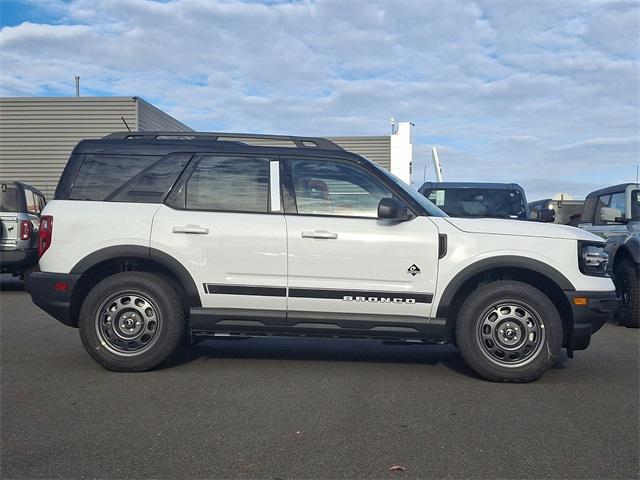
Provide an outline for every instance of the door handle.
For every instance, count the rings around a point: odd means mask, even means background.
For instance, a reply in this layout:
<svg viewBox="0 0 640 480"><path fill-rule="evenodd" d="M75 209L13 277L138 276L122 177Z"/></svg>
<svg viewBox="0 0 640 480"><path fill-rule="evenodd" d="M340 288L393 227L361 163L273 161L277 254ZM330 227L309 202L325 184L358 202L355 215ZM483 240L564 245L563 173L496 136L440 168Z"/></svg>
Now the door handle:
<svg viewBox="0 0 640 480"><path fill-rule="evenodd" d="M173 226L172 233L190 234L209 234L209 227L202 227L198 225L187 225L185 226Z"/></svg>
<svg viewBox="0 0 640 480"><path fill-rule="evenodd" d="M315 230L313 231L304 231L300 234L302 238L323 239L337 239L339 234L322 230Z"/></svg>

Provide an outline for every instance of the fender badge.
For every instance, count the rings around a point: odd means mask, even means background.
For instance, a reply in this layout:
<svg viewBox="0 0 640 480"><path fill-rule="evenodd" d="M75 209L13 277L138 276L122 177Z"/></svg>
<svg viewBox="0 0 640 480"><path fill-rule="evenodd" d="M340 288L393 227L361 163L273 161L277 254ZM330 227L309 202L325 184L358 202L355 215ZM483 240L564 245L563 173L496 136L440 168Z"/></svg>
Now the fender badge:
<svg viewBox="0 0 640 480"><path fill-rule="evenodd" d="M419 267L415 264L413 264L408 268L407 272L413 276L414 276L421 273L421 271Z"/></svg>

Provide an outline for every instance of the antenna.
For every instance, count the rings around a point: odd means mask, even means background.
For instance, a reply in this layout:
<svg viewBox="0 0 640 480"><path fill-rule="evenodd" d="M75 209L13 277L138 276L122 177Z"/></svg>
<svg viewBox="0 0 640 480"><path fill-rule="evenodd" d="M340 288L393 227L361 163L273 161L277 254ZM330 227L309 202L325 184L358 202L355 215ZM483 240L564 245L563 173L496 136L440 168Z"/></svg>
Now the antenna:
<svg viewBox="0 0 640 480"><path fill-rule="evenodd" d="M640 162L636 167L636 184L640 184Z"/></svg>
<svg viewBox="0 0 640 480"><path fill-rule="evenodd" d="M131 130L124 117L125 116L121 116L121 119L129 132L131 132Z"/></svg>
<svg viewBox="0 0 640 480"><path fill-rule="evenodd" d="M443 182L443 174L436 147L432 147L432 157L434 168L437 183L438 182Z"/></svg>
<svg viewBox="0 0 640 480"><path fill-rule="evenodd" d="M397 133L397 127L394 116L390 118L391 130L391 134L394 135Z"/></svg>
<svg viewBox="0 0 640 480"><path fill-rule="evenodd" d="M76 75L75 78L76 97L79 97L80 95L80 76Z"/></svg>

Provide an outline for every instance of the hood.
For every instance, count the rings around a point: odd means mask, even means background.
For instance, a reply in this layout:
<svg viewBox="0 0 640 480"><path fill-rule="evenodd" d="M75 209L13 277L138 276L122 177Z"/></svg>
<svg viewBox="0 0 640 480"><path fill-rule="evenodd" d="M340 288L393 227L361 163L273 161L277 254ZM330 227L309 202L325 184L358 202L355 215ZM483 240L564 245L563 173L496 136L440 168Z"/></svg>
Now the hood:
<svg viewBox="0 0 640 480"><path fill-rule="evenodd" d="M518 236L565 239L604 242L602 238L595 235L583 229L563 225L517 220L485 218L464 218L444 217L447 221L457 228L468 233L509 235Z"/></svg>

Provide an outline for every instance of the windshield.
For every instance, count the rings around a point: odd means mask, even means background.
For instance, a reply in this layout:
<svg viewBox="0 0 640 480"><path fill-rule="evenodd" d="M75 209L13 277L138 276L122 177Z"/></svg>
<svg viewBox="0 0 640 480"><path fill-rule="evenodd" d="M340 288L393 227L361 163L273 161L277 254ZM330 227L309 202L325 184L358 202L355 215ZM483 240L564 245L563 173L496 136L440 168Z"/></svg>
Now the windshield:
<svg viewBox="0 0 640 480"><path fill-rule="evenodd" d="M378 165L372 162L375 168L394 183L399 188L425 209L429 216L440 217L446 217L447 213L435 205L416 190L406 184L396 176Z"/></svg>
<svg viewBox="0 0 640 480"><path fill-rule="evenodd" d="M453 217L489 217L523 219L527 219L527 209L522 193L517 190L482 188L448 188L444 189L425 189L424 195L449 215Z"/></svg>

